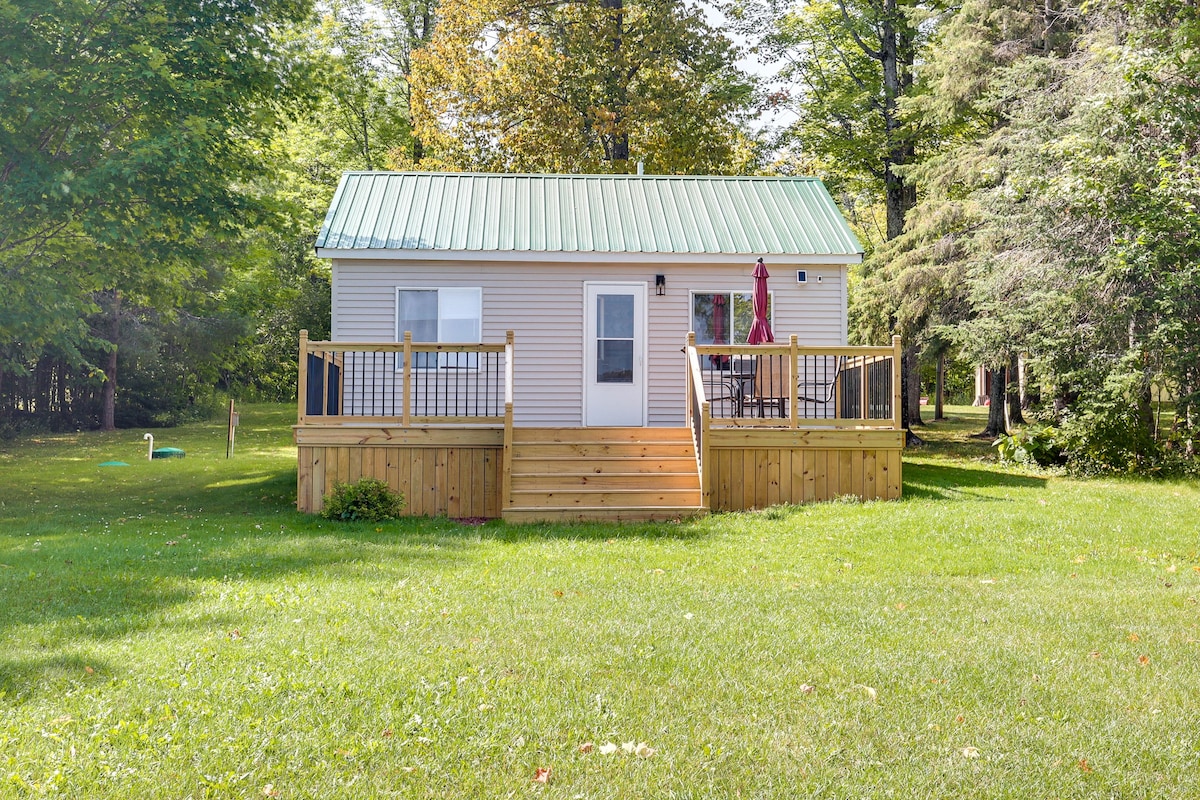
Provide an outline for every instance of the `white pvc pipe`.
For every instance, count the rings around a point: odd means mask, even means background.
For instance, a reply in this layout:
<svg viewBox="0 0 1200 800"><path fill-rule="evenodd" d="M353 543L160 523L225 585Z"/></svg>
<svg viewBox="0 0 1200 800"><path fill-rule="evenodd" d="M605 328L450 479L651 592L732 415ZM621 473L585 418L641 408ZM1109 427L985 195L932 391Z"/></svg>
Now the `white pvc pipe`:
<svg viewBox="0 0 1200 800"><path fill-rule="evenodd" d="M153 434L145 433L143 438L149 442L148 447L148 454L147 456L148 460L153 460L154 440Z"/></svg>

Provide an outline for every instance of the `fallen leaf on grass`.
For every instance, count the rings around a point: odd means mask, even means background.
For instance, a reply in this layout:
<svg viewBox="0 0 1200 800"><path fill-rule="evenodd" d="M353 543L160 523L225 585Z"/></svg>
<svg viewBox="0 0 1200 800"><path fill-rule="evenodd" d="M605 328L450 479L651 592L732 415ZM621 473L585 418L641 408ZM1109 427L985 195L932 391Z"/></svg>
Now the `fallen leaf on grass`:
<svg viewBox="0 0 1200 800"><path fill-rule="evenodd" d="M479 711L484 712L489 711L494 709L494 705L489 703L479 704L478 709Z"/></svg>
<svg viewBox="0 0 1200 800"><path fill-rule="evenodd" d="M579 745L578 750L580 753L585 754L592 752L594 746L592 742L586 742Z"/></svg>
<svg viewBox="0 0 1200 800"><path fill-rule="evenodd" d="M635 750L637 746L636 742L629 741L631 742L626 742L621 745L621 749L628 754L632 754Z"/></svg>
<svg viewBox="0 0 1200 800"><path fill-rule="evenodd" d="M385 738L390 738L394 735L392 729L388 728L383 730L382 735Z"/></svg>
<svg viewBox="0 0 1200 800"><path fill-rule="evenodd" d="M801 684L800 691L805 694L811 694L815 691L815 687L811 685L807 684Z"/></svg>
<svg viewBox="0 0 1200 800"><path fill-rule="evenodd" d="M616 744L609 742L599 747L599 752L603 755L610 755L616 752L619 748Z"/></svg>
<svg viewBox="0 0 1200 800"><path fill-rule="evenodd" d="M874 688L864 685L860 688L862 688L869 699L873 701L877 700L877 692Z"/></svg>
<svg viewBox="0 0 1200 800"><path fill-rule="evenodd" d="M549 784L551 777L551 768L547 767L540 767L535 770L535 775L532 780L536 783L545 784Z"/></svg>
<svg viewBox="0 0 1200 800"><path fill-rule="evenodd" d="M962 748L961 752L962 756L969 759L976 759L980 757L980 751L975 747L970 746Z"/></svg>
<svg viewBox="0 0 1200 800"><path fill-rule="evenodd" d="M1100 651L1093 651L1088 654L1090 658L1096 659L1100 659L1102 655Z"/></svg>
<svg viewBox="0 0 1200 800"><path fill-rule="evenodd" d="M638 757L645 758L650 758L654 756L657 751L653 748L649 747L646 743L642 742L637 745L634 752Z"/></svg>
<svg viewBox="0 0 1200 800"><path fill-rule="evenodd" d="M271 782L262 787L262 794L266 797L279 797L280 793Z"/></svg>
<svg viewBox="0 0 1200 800"><path fill-rule="evenodd" d="M84 670L87 675L93 675L95 671L91 666L86 666L85 665Z"/></svg>
<svg viewBox="0 0 1200 800"><path fill-rule="evenodd" d="M904 611L907 607L906 603L898 602L894 606L897 610Z"/></svg>
<svg viewBox="0 0 1200 800"><path fill-rule="evenodd" d="M1150 661L1149 655L1140 655L1138 658L1139 665L1144 666L1148 665Z"/></svg>
<svg viewBox="0 0 1200 800"><path fill-rule="evenodd" d="M1093 771L1092 767L1089 764L1087 759L1083 758L1078 761L1078 766L1080 770L1086 773L1089 773Z"/></svg>
<svg viewBox="0 0 1200 800"><path fill-rule="evenodd" d="M228 638L231 640L239 640L243 638L242 635L238 629L235 629L228 634Z"/></svg>
<svg viewBox="0 0 1200 800"><path fill-rule="evenodd" d="M1131 642L1135 642L1140 641L1140 636L1136 633L1130 633L1127 639Z"/></svg>

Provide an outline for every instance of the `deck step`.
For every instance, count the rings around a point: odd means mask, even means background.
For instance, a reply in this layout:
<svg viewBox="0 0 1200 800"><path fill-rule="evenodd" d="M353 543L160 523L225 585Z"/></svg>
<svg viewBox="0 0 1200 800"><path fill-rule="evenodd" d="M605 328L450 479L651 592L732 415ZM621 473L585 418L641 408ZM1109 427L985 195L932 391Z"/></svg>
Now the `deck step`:
<svg viewBox="0 0 1200 800"><path fill-rule="evenodd" d="M512 507L577 506L648 506L665 505L674 506L699 504L699 488L676 489L659 487L647 488L621 488L605 486L592 488L552 489L533 488L529 489L512 489Z"/></svg>
<svg viewBox="0 0 1200 800"><path fill-rule="evenodd" d="M691 442L692 438L691 430L683 427L671 428L515 428L513 434L515 443L532 443L536 442L551 443L586 442L612 443L621 442Z"/></svg>
<svg viewBox="0 0 1200 800"><path fill-rule="evenodd" d="M514 430L509 495L502 516L511 521L604 519L619 520L671 519L694 516L704 511L691 431L685 428L543 428Z"/></svg>
<svg viewBox="0 0 1200 800"><path fill-rule="evenodd" d="M509 523L566 522L606 521L611 522L640 522L669 521L690 519L706 515L708 511L702 506L677 506L617 507L605 506L583 507L569 507L509 508L502 510L502 518Z"/></svg>
<svg viewBox="0 0 1200 800"><path fill-rule="evenodd" d="M514 437L514 456L524 458L556 458L571 457L585 459L608 457L632 458L654 456L681 458L694 455L694 445L690 442L587 442L576 441L556 443L540 442L517 442Z"/></svg>
<svg viewBox="0 0 1200 800"><path fill-rule="evenodd" d="M643 489L649 485L658 488L699 490L699 478L694 469L692 472L608 473L589 472L584 474L556 472L550 473L528 473L514 474L512 480L512 490L557 490L602 487L606 489Z"/></svg>
<svg viewBox="0 0 1200 800"><path fill-rule="evenodd" d="M594 456L586 460L587 475L609 474L614 475L626 475L647 473L686 474L694 475L696 471L695 457L690 454L683 456L659 456L655 458L631 458L624 456ZM518 456L513 462L513 476L563 474L564 469L575 469L580 463L580 457L556 455L539 457Z"/></svg>

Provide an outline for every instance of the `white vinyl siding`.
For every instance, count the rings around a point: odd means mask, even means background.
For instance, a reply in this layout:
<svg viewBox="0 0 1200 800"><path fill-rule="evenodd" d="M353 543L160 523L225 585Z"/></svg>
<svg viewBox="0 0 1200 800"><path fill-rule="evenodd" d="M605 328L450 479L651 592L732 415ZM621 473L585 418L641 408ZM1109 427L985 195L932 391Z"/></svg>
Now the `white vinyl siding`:
<svg viewBox="0 0 1200 800"><path fill-rule="evenodd" d="M655 263L653 256L631 256L625 261L601 264L493 262L334 260L332 339L339 341L395 341L397 286L416 289L481 288L481 341L501 342L507 329L515 332L515 419L520 426L580 426L583 422L584 281L637 281L648 285L648 426L676 426L684 424L685 380L683 347L691 324L691 292L750 292L753 257L732 257L727 265ZM789 335L796 334L801 345L846 345L846 267L803 264L771 267L772 324L777 342L786 342ZM654 275L665 274L665 295L654 294ZM796 284L795 268L808 269L808 283Z"/></svg>

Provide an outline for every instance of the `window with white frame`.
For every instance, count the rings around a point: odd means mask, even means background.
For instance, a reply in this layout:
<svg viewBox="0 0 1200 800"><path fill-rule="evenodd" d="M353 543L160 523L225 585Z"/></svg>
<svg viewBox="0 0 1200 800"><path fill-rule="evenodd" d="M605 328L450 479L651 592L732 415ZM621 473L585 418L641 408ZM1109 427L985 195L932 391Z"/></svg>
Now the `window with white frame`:
<svg viewBox="0 0 1200 800"><path fill-rule="evenodd" d="M752 296L750 292L712 292L694 291L691 295L691 330L695 332L697 344L745 344L753 321L753 311ZM768 292L768 322L773 325L773 296Z"/></svg>
<svg viewBox="0 0 1200 800"><path fill-rule="evenodd" d="M481 343L481 288L437 288L433 289L397 288L396 331L397 341L402 341L405 331L411 331L413 342ZM477 355L472 353L420 353L414 360L414 367L429 369L473 369L477 367ZM398 358L397 368L403 367Z"/></svg>

